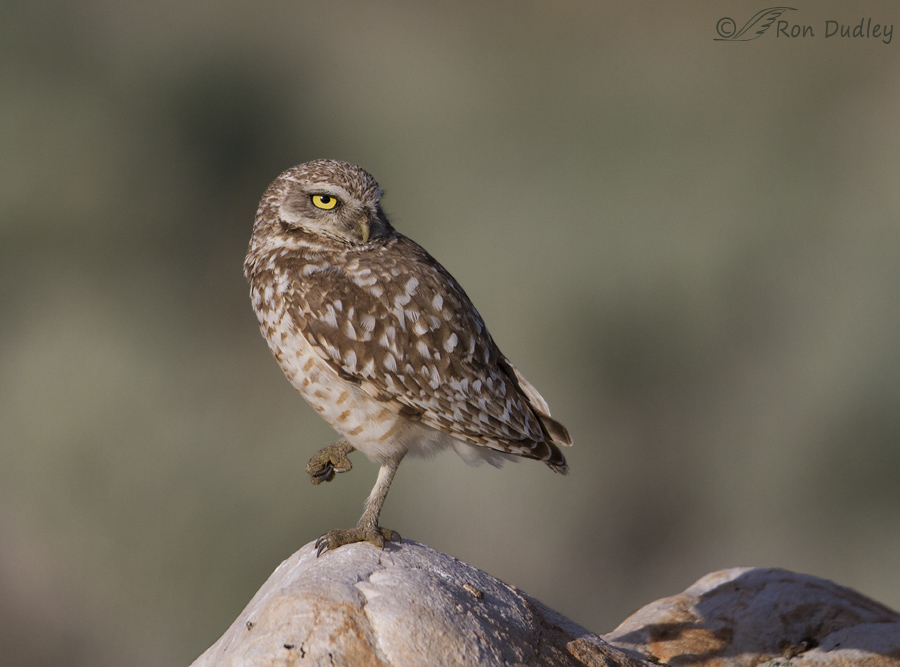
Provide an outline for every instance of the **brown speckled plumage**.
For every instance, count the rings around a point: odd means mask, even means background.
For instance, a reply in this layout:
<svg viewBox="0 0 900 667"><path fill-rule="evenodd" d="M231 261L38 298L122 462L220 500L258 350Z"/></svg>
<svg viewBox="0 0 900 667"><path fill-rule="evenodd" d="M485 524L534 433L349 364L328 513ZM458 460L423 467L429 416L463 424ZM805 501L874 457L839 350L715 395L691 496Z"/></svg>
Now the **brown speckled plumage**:
<svg viewBox="0 0 900 667"><path fill-rule="evenodd" d="M392 228L379 205L381 192L375 180L361 168L332 160L316 160L285 171L266 189L259 207L244 268L262 332L287 377L310 404L356 449L394 468L405 453L429 454L451 445L470 463L485 460L497 465L511 454L544 461L557 472L567 473L567 465L558 445L572 444L564 427L550 417L546 402L499 351L477 310L454 278L422 248ZM314 204L317 196L332 209Z"/></svg>

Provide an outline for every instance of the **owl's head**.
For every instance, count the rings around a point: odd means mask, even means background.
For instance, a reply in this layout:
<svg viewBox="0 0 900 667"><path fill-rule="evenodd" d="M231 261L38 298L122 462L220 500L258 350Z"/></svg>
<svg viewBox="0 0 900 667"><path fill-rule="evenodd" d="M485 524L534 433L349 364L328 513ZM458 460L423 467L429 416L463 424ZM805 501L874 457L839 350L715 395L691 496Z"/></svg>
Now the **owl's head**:
<svg viewBox="0 0 900 667"><path fill-rule="evenodd" d="M373 177L358 166L334 160L315 160L292 168L281 174L268 191L270 207L265 206L266 196L261 211L276 228L268 231L288 235L300 235L309 240L308 235L312 235L316 241L324 245L353 246L368 246L392 230L381 208L379 201L382 193Z"/></svg>

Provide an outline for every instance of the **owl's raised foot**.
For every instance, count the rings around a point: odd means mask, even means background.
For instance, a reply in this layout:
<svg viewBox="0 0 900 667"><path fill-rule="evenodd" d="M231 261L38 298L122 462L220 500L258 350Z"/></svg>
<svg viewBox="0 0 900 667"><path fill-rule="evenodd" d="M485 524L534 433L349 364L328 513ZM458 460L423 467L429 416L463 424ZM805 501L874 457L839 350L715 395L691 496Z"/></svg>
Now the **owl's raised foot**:
<svg viewBox="0 0 900 667"><path fill-rule="evenodd" d="M368 542L382 549L386 541L393 541L402 542L400 535L395 531L375 525L359 525L354 528L333 530L323 535L316 541L317 557L329 550L334 550L343 545L359 542Z"/></svg>
<svg viewBox="0 0 900 667"><path fill-rule="evenodd" d="M346 440L341 440L322 449L310 458L305 470L311 476L311 482L315 485L332 480L336 473L342 473L351 470L352 464L347 455L356 449Z"/></svg>

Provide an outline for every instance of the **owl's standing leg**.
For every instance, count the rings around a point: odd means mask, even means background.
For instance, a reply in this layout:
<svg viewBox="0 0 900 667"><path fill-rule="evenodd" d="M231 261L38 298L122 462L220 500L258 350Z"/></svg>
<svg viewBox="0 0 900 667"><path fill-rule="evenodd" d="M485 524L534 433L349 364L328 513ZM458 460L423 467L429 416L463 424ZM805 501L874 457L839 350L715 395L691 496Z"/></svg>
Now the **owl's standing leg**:
<svg viewBox="0 0 900 667"><path fill-rule="evenodd" d="M404 452L381 464L376 483L366 502L366 507L356 527L351 529L339 529L330 531L316 540L317 556L330 549L334 549L345 544L366 541L382 549L385 541L402 541L398 532L378 526L378 520L391 483L398 467L406 452Z"/></svg>
<svg viewBox="0 0 900 667"><path fill-rule="evenodd" d="M317 452L309 461L306 467L306 471L311 477L311 481L315 486L324 481L331 481L337 473L347 472L353 467L348 455L356 449L346 440L341 440L326 447Z"/></svg>
<svg viewBox="0 0 900 667"><path fill-rule="evenodd" d="M376 482L366 502L366 507L356 527L374 529L381 532L384 538L390 541L396 537L400 542L399 534L389 529L380 528L377 523L390 486L397 469L406 452L403 452L381 465Z"/></svg>

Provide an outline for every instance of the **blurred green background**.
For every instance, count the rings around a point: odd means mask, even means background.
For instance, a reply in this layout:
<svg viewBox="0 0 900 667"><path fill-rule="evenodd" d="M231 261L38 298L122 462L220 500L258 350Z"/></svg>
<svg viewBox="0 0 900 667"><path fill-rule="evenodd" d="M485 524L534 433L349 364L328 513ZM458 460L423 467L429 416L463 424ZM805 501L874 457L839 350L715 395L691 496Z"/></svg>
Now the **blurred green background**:
<svg viewBox="0 0 900 667"><path fill-rule="evenodd" d="M677 592L708 571L739 565L779 566L826 577L900 608L900 132L900 40L823 38L824 21L900 23L894 2L804 3L782 19L815 26L816 38L789 40L772 32L745 44L714 41L717 20L730 15L739 25L766 5L752 2L152 2L73 2L28 0L0 4L0 652L6 665L186 665L218 638L280 561L327 529L354 524L377 468L356 454L354 471L329 485L313 488L302 469L311 454L337 438L286 382L258 332L241 266L259 196L283 168L320 156L353 161L373 173L385 190L384 206L396 227L428 248L464 284L503 350L538 388L575 437L567 479L527 461L500 469L468 467L454 455L403 463L386 504L384 524L512 583L595 632L606 632L646 602Z"/></svg>

